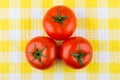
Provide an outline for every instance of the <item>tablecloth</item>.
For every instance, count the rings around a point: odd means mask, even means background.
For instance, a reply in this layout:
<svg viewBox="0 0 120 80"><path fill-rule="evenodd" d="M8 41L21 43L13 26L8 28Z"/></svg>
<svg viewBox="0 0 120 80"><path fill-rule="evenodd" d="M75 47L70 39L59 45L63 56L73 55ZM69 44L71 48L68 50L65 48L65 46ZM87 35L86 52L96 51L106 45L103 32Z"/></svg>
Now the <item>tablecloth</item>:
<svg viewBox="0 0 120 80"><path fill-rule="evenodd" d="M0 80L120 80L120 0L0 0ZM33 68L29 65L25 57L25 47L28 41L34 37L39 36L47 36L43 28L42 21L42 19L46 11L52 7L57 5L64 5L70 8L74 11L77 18L77 28L73 35L71 36L80 36L84 37L89 40L92 45L93 49L93 57L91 62L89 65L82 69L76 70L68 67L60 60L57 61L56 64L49 69L45 70L44 71Z"/></svg>

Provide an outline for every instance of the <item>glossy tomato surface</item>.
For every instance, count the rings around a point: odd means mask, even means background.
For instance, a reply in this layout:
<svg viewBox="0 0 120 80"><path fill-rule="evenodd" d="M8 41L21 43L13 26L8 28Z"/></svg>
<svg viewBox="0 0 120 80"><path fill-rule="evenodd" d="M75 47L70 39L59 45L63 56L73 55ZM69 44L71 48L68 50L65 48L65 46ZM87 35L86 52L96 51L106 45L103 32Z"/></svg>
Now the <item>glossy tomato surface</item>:
<svg viewBox="0 0 120 80"><path fill-rule="evenodd" d="M70 37L75 30L76 28L76 23L77 23L75 14L74 13L70 8L63 6L56 6L52 8L47 11L43 19L43 25L45 30L50 37L57 40L62 40L67 38Z"/></svg>
<svg viewBox="0 0 120 80"><path fill-rule="evenodd" d="M57 45L54 40L50 39L52 38L45 37L39 36L41 37L36 37L29 41L26 47L26 49L25 54L28 61L32 66L38 69L46 69L52 66L55 62L58 56L58 50Z"/></svg>
<svg viewBox="0 0 120 80"><path fill-rule="evenodd" d="M83 68L84 67L91 61L92 57L92 47L90 43L85 38L79 37L74 37L72 38L67 39L61 44L60 51L60 57L65 63L66 64L71 67L77 69Z"/></svg>

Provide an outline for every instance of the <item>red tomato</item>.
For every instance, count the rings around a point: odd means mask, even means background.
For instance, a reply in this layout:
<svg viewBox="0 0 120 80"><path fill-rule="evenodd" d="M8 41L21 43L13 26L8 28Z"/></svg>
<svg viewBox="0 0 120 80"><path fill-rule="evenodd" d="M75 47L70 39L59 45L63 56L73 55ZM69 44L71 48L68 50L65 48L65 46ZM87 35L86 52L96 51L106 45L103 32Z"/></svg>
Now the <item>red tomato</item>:
<svg viewBox="0 0 120 80"><path fill-rule="evenodd" d="M92 48L89 42L85 38L79 37L74 37L72 38L66 39L62 44L60 48L60 58L69 66L73 68L78 69L85 67L90 62L92 58Z"/></svg>
<svg viewBox="0 0 120 80"><path fill-rule="evenodd" d="M43 25L45 30L50 37L57 40L62 40L67 38L70 37L75 30L76 29L76 25L77 21L76 22L76 17L72 10L67 7L63 6L56 6L54 7L49 10L48 10L43 19Z"/></svg>
<svg viewBox="0 0 120 80"><path fill-rule="evenodd" d="M29 42L26 47L26 57L29 63L34 67L40 69L46 69L50 67L50 66L54 64L58 56L58 49L56 44L55 41L50 38L46 37L36 37L31 40Z"/></svg>

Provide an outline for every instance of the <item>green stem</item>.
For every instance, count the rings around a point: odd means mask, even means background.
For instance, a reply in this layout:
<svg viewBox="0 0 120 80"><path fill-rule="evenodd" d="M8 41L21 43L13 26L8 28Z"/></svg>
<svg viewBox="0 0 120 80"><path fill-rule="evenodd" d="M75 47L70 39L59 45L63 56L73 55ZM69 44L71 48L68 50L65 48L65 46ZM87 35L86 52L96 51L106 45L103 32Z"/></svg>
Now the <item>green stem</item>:
<svg viewBox="0 0 120 80"><path fill-rule="evenodd" d="M40 50L39 51L35 43L34 44L34 48L35 52L28 52L29 54L33 54L34 57L31 61L31 62L37 59L38 59L39 63L42 64L41 59L41 57L47 57L41 53L45 50L45 49L47 46L44 47Z"/></svg>
<svg viewBox="0 0 120 80"><path fill-rule="evenodd" d="M57 16L53 16L51 17L55 20L52 21L57 22L60 24L63 24L63 21L67 19L69 17L67 16L62 16L60 12L61 11L58 11L58 15Z"/></svg>
<svg viewBox="0 0 120 80"><path fill-rule="evenodd" d="M84 57L88 54L84 54L80 48L80 44L78 47L78 53L70 52L71 55L77 59L78 63L82 66L83 64L82 59L83 61L83 57Z"/></svg>

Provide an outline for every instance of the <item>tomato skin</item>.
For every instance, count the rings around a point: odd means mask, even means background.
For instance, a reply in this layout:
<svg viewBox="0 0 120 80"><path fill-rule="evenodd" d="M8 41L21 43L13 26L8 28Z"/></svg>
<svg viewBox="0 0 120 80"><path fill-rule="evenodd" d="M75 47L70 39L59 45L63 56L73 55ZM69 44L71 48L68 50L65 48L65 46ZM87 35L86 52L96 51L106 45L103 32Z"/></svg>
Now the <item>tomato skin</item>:
<svg viewBox="0 0 120 80"><path fill-rule="evenodd" d="M39 36L37 37L36 37L29 41L26 47L26 51L24 52L27 54L25 54L28 61L32 66L38 69L39 69L43 70L48 68L52 66L56 61L58 56L58 49L57 45L54 40L51 39L51 38ZM34 45L35 42L36 46L38 49L39 50L46 46L47 46L42 53L42 55L47 56L45 57L41 57L41 60L42 64L40 64L40 62L36 59L33 61L32 61L34 58L33 54L27 53L30 52L35 52Z"/></svg>
<svg viewBox="0 0 120 80"><path fill-rule="evenodd" d="M47 34L52 38L58 40L62 40L67 38L71 36L73 33L75 31L77 22L76 17L72 10L67 7L63 6L56 6L54 7L49 10L48 10L43 19L43 26ZM57 23L59 22L54 22L52 16L57 16L58 15L58 11L60 11L62 17L63 16L68 16L68 18L63 21L63 24Z"/></svg>
<svg viewBox="0 0 120 80"><path fill-rule="evenodd" d="M73 68L78 69L85 67L87 65L89 65L87 64L91 61L92 57L92 47L90 43L88 42L89 41L84 38L80 37L73 37L68 39L67 39L64 41L63 42L61 45L60 50L60 57L63 61L64 63ZM78 46L80 45L80 48L83 54L87 53L87 55L86 56L82 58L82 63L84 64L80 65L76 58L71 55L70 56L70 52L75 52L77 55L78 50Z"/></svg>

